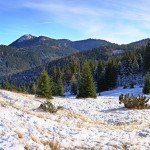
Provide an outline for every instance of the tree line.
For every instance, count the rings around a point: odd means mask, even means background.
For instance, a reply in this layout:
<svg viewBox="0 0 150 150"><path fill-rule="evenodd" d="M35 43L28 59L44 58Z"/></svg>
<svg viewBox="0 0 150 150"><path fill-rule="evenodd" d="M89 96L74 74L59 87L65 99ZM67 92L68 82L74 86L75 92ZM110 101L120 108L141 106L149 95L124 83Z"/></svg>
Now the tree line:
<svg viewBox="0 0 150 150"><path fill-rule="evenodd" d="M15 84L17 83L12 83L6 80L2 85L2 88L10 90L14 89L17 91L26 92L40 95L49 98L56 95L63 96L64 92L67 88L73 94L78 96L76 97L96 97L96 92L99 93L106 90L110 90L118 86L130 87L134 87L135 84L143 84L143 77L146 76L144 87L147 86L149 77L150 67L150 42L148 42L146 48L142 48L134 51L129 51L122 55L117 56L113 56L106 60L102 59L98 60L94 58L92 59L87 59L81 56L80 55L80 59L73 57L70 62L63 65L58 66L54 66L51 68L46 68L42 71L40 76L35 81L28 84L21 85ZM143 93L150 93L150 88L144 88L149 92L144 92L147 91L143 89ZM44 96L43 91L45 91L45 95Z"/></svg>

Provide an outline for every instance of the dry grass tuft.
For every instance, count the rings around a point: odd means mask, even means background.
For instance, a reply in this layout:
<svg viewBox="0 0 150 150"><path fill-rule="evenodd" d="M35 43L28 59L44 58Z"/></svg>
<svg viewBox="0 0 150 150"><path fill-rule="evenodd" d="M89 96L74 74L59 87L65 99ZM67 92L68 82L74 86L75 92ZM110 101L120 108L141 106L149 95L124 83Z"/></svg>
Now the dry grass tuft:
<svg viewBox="0 0 150 150"><path fill-rule="evenodd" d="M37 143L41 144L40 140L38 140L35 136L31 135L30 136L33 142L34 141L36 143Z"/></svg>
<svg viewBox="0 0 150 150"><path fill-rule="evenodd" d="M23 138L23 134L21 132L17 131L16 132L16 133L18 137L19 138Z"/></svg>
<svg viewBox="0 0 150 150"><path fill-rule="evenodd" d="M53 142L49 142L49 144L48 144L51 149L54 150L60 150L60 146L58 142L54 143Z"/></svg>
<svg viewBox="0 0 150 150"><path fill-rule="evenodd" d="M33 150L33 147L29 145L25 145L24 148L24 150Z"/></svg>
<svg viewBox="0 0 150 150"><path fill-rule="evenodd" d="M127 146L128 147L126 143L125 142L122 146L122 148L123 150L127 150Z"/></svg>
<svg viewBox="0 0 150 150"><path fill-rule="evenodd" d="M53 133L53 137L52 141L41 141L41 142L44 146L48 145L51 149L52 150L60 150L61 149L60 144L56 141L55 143L55 135Z"/></svg>
<svg viewBox="0 0 150 150"><path fill-rule="evenodd" d="M47 144L51 149L52 150L60 150L61 148L59 143L58 142L48 141L41 141L42 144L46 146Z"/></svg>

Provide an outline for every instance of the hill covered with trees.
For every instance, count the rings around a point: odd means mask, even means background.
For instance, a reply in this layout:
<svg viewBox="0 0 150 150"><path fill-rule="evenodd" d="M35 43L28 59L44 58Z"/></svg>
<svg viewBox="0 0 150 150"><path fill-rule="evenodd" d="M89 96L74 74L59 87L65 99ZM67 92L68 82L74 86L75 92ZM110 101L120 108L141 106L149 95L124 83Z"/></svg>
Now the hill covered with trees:
<svg viewBox="0 0 150 150"><path fill-rule="evenodd" d="M0 77L9 76L16 73L31 69L39 66L44 65L54 60L66 57L67 56L76 53L80 51L88 50L88 49L97 47L103 45L111 45L112 43L102 40L91 39L79 41L74 42L66 39L58 40L43 36L38 37L28 34L21 37L13 42L8 46L2 45L0 45L0 65L1 63L0 70Z"/></svg>
<svg viewBox="0 0 150 150"><path fill-rule="evenodd" d="M58 81L62 80L63 87L67 90L71 91L72 87L71 86L74 81L74 89L78 89L78 84L81 76L84 62L88 61L96 89L97 92L99 92L112 89L118 86L118 85L126 87L133 87L137 84L142 86L144 81L144 76L147 71L144 69L145 65L149 62L145 62L149 52L148 48L149 46L144 47L143 45L138 47L135 43L135 49L131 49L129 45L128 48L124 48L124 45L120 46L114 44L110 46L104 46L92 49L82 52L78 53L62 58L52 61L44 65L39 66L32 69L15 74L11 76L7 76L6 78L0 78L3 83L7 80L11 83L15 83L18 85L26 85L31 87L36 84L37 78L40 74L43 69L47 70L53 82L53 92L57 94L56 89L58 89ZM122 49L123 53L118 54L114 54L113 51L118 49ZM71 93L77 93L75 90Z"/></svg>

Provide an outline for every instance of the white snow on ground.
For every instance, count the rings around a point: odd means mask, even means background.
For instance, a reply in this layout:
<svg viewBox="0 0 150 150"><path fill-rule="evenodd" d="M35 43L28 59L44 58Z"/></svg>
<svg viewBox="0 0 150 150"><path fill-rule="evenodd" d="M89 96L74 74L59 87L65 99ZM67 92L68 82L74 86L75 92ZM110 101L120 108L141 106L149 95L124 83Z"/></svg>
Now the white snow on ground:
<svg viewBox="0 0 150 150"><path fill-rule="evenodd" d="M50 148L49 143L59 143L61 149L90 149L92 148L96 150L123 150L129 149L134 150L146 150L150 149L150 110L129 110L122 107L124 106L119 104L118 96L122 93L132 93L137 95L142 93L142 88L137 87L133 89L125 89L119 88L114 90L101 93L102 96L98 96L97 99L75 99L75 97L55 97L51 102L56 106L63 106L65 110L59 110L56 114L52 114L48 112L44 112L38 108L41 103L46 100L40 99L32 95L21 94L0 90L0 150L4 149L9 150L22 150L26 149L37 150L49 150Z"/></svg>

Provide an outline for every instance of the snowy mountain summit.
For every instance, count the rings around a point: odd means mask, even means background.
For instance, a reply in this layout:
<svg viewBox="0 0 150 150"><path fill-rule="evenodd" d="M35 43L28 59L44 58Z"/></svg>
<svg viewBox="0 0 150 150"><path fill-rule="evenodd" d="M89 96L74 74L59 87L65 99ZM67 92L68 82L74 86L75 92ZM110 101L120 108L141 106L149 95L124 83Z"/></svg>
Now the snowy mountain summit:
<svg viewBox="0 0 150 150"><path fill-rule="evenodd" d="M26 34L22 36L18 39L18 42L22 42L30 40L36 38L36 37L30 34Z"/></svg>

